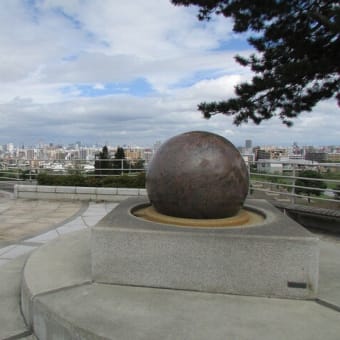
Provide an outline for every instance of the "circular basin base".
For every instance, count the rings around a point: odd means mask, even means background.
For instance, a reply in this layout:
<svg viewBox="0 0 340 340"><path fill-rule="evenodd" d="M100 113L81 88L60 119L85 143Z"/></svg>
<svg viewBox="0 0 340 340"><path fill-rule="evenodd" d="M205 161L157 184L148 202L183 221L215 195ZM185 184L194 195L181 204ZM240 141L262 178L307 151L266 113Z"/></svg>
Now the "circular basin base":
<svg viewBox="0 0 340 340"><path fill-rule="evenodd" d="M249 210L245 208L241 209L235 216L225 218L211 219L204 219L182 218L165 215L160 213L151 205L147 206L138 207L132 212L135 216L152 222L168 224L184 227L218 228L229 227L240 227L244 226L248 227L253 224L255 225L264 220L264 217L260 214Z"/></svg>

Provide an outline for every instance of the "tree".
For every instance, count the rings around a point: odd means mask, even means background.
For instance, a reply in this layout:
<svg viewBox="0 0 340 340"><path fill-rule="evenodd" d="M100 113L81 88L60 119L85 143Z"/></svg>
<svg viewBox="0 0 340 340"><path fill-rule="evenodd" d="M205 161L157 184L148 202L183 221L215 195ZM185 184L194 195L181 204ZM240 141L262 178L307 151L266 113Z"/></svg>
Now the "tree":
<svg viewBox="0 0 340 340"><path fill-rule="evenodd" d="M114 157L115 159L114 164L114 168L117 169L128 169L128 163L126 160L125 152L123 148L122 147L118 147L115 153ZM123 170L120 172L122 173L125 171Z"/></svg>
<svg viewBox="0 0 340 340"><path fill-rule="evenodd" d="M140 171L145 169L145 160L143 159L138 159L138 160L132 163L131 166L132 164L132 169L135 170Z"/></svg>
<svg viewBox="0 0 340 340"><path fill-rule="evenodd" d="M311 195L320 196L323 191L324 190L317 190L320 189L326 189L327 187L326 183L317 179L322 179L322 177L317 171L309 170L305 170L300 172L298 177L303 177L305 178L300 178L296 180L295 185L297 186L294 191L298 194L307 194L308 196L308 202L310 202L310 197ZM307 188L301 188L303 187L309 187Z"/></svg>
<svg viewBox="0 0 340 340"><path fill-rule="evenodd" d="M248 66L255 74L250 82L245 82L236 86L235 91L236 97L225 101L198 104L198 108L206 118L219 113L233 116L236 125L252 120L257 124L278 115L284 124L292 126L292 118L297 117L301 112L310 111L319 101L336 97L340 106L340 5L339 1L315 0L171 0L176 5L197 5L199 8L198 19L208 21L213 13L234 19L233 31L237 33L248 32L253 35L247 41L258 51L247 58L236 55L236 61L243 66Z"/></svg>
<svg viewBox="0 0 340 340"><path fill-rule="evenodd" d="M96 156L95 165L95 174L100 175L105 174L109 174L109 170L108 169L112 167L111 165L108 149L106 145L102 148L102 151Z"/></svg>
<svg viewBox="0 0 340 340"><path fill-rule="evenodd" d="M118 147L115 154L115 159L125 159L125 153L123 148L122 147Z"/></svg>

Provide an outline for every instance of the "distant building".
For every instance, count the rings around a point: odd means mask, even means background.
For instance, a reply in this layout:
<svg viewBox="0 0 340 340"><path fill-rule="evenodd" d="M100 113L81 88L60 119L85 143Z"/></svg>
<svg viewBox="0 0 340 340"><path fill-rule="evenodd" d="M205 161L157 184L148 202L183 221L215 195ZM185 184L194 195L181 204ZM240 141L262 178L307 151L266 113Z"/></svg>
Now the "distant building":
<svg viewBox="0 0 340 340"><path fill-rule="evenodd" d="M289 154L288 157L289 160L304 160L304 156L300 154Z"/></svg>
<svg viewBox="0 0 340 340"><path fill-rule="evenodd" d="M252 140L246 140L245 143L245 148L247 149L251 149L252 147Z"/></svg>
<svg viewBox="0 0 340 340"><path fill-rule="evenodd" d="M58 160L65 160L67 155L67 152L63 151L57 151L55 155L55 159Z"/></svg>
<svg viewBox="0 0 340 340"><path fill-rule="evenodd" d="M287 149L283 148L275 148L270 150L270 158L273 159L278 159L278 160L282 158L283 157L287 157L288 155Z"/></svg>
<svg viewBox="0 0 340 340"><path fill-rule="evenodd" d="M283 164L281 163L274 163L269 159L259 159L257 163L257 170L258 172L262 172L274 174L282 174L283 170Z"/></svg>
<svg viewBox="0 0 340 340"><path fill-rule="evenodd" d="M328 156L328 161L331 162L340 162L340 153L328 153L327 158Z"/></svg>
<svg viewBox="0 0 340 340"><path fill-rule="evenodd" d="M127 159L134 161L139 160L143 158L143 149L139 147L132 147L124 149L125 155Z"/></svg>
<svg viewBox="0 0 340 340"><path fill-rule="evenodd" d="M145 166L148 167L148 165L152 158L154 153L152 149L151 148L148 148L144 149L143 155L143 159L145 160Z"/></svg>
<svg viewBox="0 0 340 340"><path fill-rule="evenodd" d="M291 172L295 169L296 171L303 170L313 170L318 171L320 168L319 163L314 161L295 159L290 159L287 157L280 160L262 159L258 160L257 165L257 171L261 172L281 174L285 172Z"/></svg>
<svg viewBox="0 0 340 340"><path fill-rule="evenodd" d="M242 156L244 160L247 163L245 164L250 164L254 162L254 154L242 154Z"/></svg>
<svg viewBox="0 0 340 340"><path fill-rule="evenodd" d="M6 149L11 155L14 151L14 144L12 143L8 143L6 146Z"/></svg>
<svg viewBox="0 0 340 340"><path fill-rule="evenodd" d="M35 158L35 150L33 149L27 149L27 153L26 151L27 157L26 155L27 159L28 160L34 160Z"/></svg>
<svg viewBox="0 0 340 340"><path fill-rule="evenodd" d="M307 160L319 162L327 162L328 158L328 154L325 152L319 152L311 151L307 151L305 157L306 161Z"/></svg>
<svg viewBox="0 0 340 340"><path fill-rule="evenodd" d="M88 155L88 150L85 148L80 148L79 153L79 158L82 160L86 160Z"/></svg>
<svg viewBox="0 0 340 340"><path fill-rule="evenodd" d="M271 157L271 155L269 151L266 151L262 149L257 149L256 152L255 157L256 161L263 159L270 159Z"/></svg>
<svg viewBox="0 0 340 340"><path fill-rule="evenodd" d="M160 141L156 141L153 146L153 152L156 153L158 149L159 149L162 144L162 142Z"/></svg>

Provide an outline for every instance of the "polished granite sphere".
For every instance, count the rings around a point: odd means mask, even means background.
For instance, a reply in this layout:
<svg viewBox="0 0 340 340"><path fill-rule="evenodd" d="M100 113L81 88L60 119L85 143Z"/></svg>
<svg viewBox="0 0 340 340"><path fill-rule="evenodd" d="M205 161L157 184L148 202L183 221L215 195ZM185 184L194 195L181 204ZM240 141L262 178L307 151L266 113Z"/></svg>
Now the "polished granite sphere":
<svg viewBox="0 0 340 340"><path fill-rule="evenodd" d="M248 170L241 155L231 142L221 136L208 132L194 131L178 135L170 139L161 146L155 155L149 166L146 177L146 187L150 202L158 212L166 215L185 218L208 219L231 217L237 214L242 206L247 195L249 182Z"/></svg>

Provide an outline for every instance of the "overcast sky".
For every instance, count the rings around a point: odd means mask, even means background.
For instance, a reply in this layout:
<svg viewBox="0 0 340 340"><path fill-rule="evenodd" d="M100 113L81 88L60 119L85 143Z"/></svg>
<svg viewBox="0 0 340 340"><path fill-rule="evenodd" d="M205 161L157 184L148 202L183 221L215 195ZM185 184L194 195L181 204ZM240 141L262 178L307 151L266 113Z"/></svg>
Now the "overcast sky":
<svg viewBox="0 0 340 340"><path fill-rule="evenodd" d="M235 54L249 55L251 50L244 37L232 34L230 21L220 17L208 22L198 22L195 8L175 7L167 0L0 0L0 144L10 143L31 145L38 143L70 143L78 141L90 144L131 145L150 146L157 141L163 141L179 133L192 130L207 130L224 136L237 145L244 145L245 139L251 139L254 145L291 145L295 141L302 145L323 145L340 144L340 128L339 109L334 101L323 102L311 113L303 113L292 128L287 128L276 118L257 126L251 123L237 127L232 124L232 118L219 115L206 121L196 109L201 101L221 100L232 96L235 84L250 77L249 70L238 65L234 60Z"/></svg>

